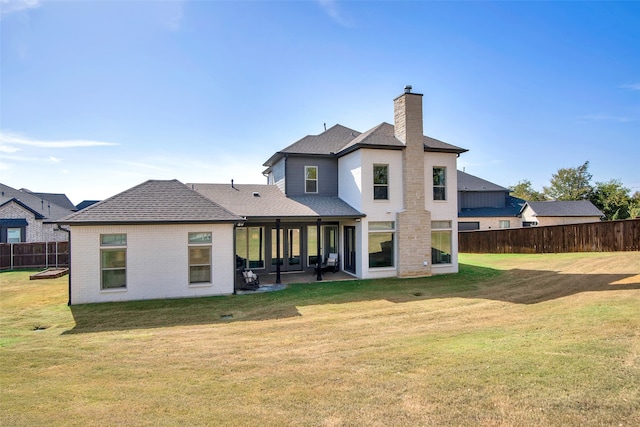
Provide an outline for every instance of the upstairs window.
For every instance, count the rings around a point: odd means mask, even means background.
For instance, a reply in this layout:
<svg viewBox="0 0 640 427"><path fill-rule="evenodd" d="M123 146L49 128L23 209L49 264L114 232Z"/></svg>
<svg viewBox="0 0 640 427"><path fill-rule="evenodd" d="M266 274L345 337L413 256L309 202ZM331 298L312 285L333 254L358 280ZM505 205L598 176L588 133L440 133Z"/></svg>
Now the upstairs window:
<svg viewBox="0 0 640 427"><path fill-rule="evenodd" d="M373 173L374 195L374 200L388 200L388 165L375 164L373 167Z"/></svg>
<svg viewBox="0 0 640 427"><path fill-rule="evenodd" d="M446 200L446 167L433 167L433 200L442 201Z"/></svg>
<svg viewBox="0 0 640 427"><path fill-rule="evenodd" d="M317 166L305 166L305 193L318 193L318 170Z"/></svg>

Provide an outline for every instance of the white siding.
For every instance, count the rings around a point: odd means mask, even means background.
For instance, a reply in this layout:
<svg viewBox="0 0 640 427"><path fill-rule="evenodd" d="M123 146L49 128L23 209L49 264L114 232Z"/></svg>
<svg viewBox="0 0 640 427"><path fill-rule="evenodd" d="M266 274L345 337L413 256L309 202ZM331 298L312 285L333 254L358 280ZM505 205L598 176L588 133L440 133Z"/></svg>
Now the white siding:
<svg viewBox="0 0 640 427"><path fill-rule="evenodd" d="M458 231L457 200L457 155L450 153L439 153L427 152L425 155L425 206L427 210L431 211L431 217L432 221L452 221L452 264L432 266L432 274L458 273L458 242L457 235ZM446 201L433 201L433 176L432 171L435 166L440 167L446 167L447 171L446 180Z"/></svg>
<svg viewBox="0 0 640 427"><path fill-rule="evenodd" d="M363 213L362 206L362 169L361 150L357 150L338 159L338 193L339 197L357 210Z"/></svg>
<svg viewBox="0 0 640 427"><path fill-rule="evenodd" d="M234 291L234 269L233 224L206 224L180 225L133 225L111 226L71 226L71 281L72 285L71 304L116 301L190 297L230 294ZM100 290L100 235L113 233L127 233L127 290ZM212 232L212 284L189 285L188 246L188 232Z"/></svg>

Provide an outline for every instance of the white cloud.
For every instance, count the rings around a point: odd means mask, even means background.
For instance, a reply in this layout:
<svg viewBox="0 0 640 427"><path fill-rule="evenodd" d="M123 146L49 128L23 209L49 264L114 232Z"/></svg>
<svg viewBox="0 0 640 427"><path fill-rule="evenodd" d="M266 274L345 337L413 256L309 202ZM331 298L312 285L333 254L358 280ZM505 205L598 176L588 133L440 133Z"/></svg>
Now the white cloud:
<svg viewBox="0 0 640 427"><path fill-rule="evenodd" d="M61 162L62 160L53 156L50 156L49 159L50 162L57 163Z"/></svg>
<svg viewBox="0 0 640 427"><path fill-rule="evenodd" d="M6 153L9 154L14 153L20 150L19 148L7 146L5 145L0 145L0 152Z"/></svg>
<svg viewBox="0 0 640 427"><path fill-rule="evenodd" d="M0 0L0 15L6 15L12 13L35 8L39 7L42 3L38 0Z"/></svg>
<svg viewBox="0 0 640 427"><path fill-rule="evenodd" d="M73 148L82 147L105 146L113 146L118 144L109 142L86 140L68 140L52 141L32 139L17 134L2 132L0 132L0 145L2 143L3 151L10 150L17 151L18 149L10 145L23 145L44 148Z"/></svg>
<svg viewBox="0 0 640 427"><path fill-rule="evenodd" d="M340 25L344 27L352 27L353 25L344 15L340 9L339 9L337 1L333 0L317 0L317 2L327 15L335 22Z"/></svg>
<svg viewBox="0 0 640 427"><path fill-rule="evenodd" d="M633 90L640 90L640 83L635 83L633 84L629 84L620 86L621 88Z"/></svg>

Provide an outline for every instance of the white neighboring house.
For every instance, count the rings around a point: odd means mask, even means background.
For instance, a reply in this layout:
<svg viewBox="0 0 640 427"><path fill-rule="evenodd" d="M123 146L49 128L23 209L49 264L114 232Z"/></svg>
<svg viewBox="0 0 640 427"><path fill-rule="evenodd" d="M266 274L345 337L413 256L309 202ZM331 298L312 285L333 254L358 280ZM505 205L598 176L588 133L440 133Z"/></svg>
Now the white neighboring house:
<svg viewBox="0 0 640 427"><path fill-rule="evenodd" d="M70 228L71 244L71 262L69 294L69 304L75 304L116 301L205 296L230 294L234 292L234 226L241 218L177 181L148 181L69 216L59 222Z"/></svg>
<svg viewBox="0 0 640 427"><path fill-rule="evenodd" d="M226 294L234 292L234 279L244 267L259 274L304 271L321 273L323 262L337 254L339 269L358 278L399 277L417 277L458 272L457 230L457 157L467 150L423 135L422 95L414 93L409 85L394 101L394 124L382 123L363 133L337 124L319 135L309 135L277 152L265 162L267 185L192 184L184 185L176 181L149 181L59 221L71 227L71 268L70 303L76 303Z"/></svg>
<svg viewBox="0 0 640 427"><path fill-rule="evenodd" d="M579 201L532 201L526 202L521 211L523 226L542 226L572 224L599 222L605 215L591 202L587 200L581 200Z"/></svg>

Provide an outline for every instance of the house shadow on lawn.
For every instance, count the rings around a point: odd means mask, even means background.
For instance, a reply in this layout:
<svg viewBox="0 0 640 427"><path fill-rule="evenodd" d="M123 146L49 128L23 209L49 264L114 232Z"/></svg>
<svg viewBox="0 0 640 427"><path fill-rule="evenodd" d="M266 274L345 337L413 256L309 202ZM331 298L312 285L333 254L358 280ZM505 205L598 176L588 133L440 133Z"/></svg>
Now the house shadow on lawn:
<svg viewBox="0 0 640 427"><path fill-rule="evenodd" d="M514 269L503 270L460 264L460 273L423 278L329 281L310 283L290 284L285 290L244 295L123 302L80 305L70 307L76 326L64 334L83 333L196 325L220 326L230 322L274 320L301 316L298 307L316 305L353 303L366 301L385 300L398 304L432 299L459 298L485 299L520 304L534 304L565 297L584 292L640 289L640 274L569 274L555 271Z"/></svg>

